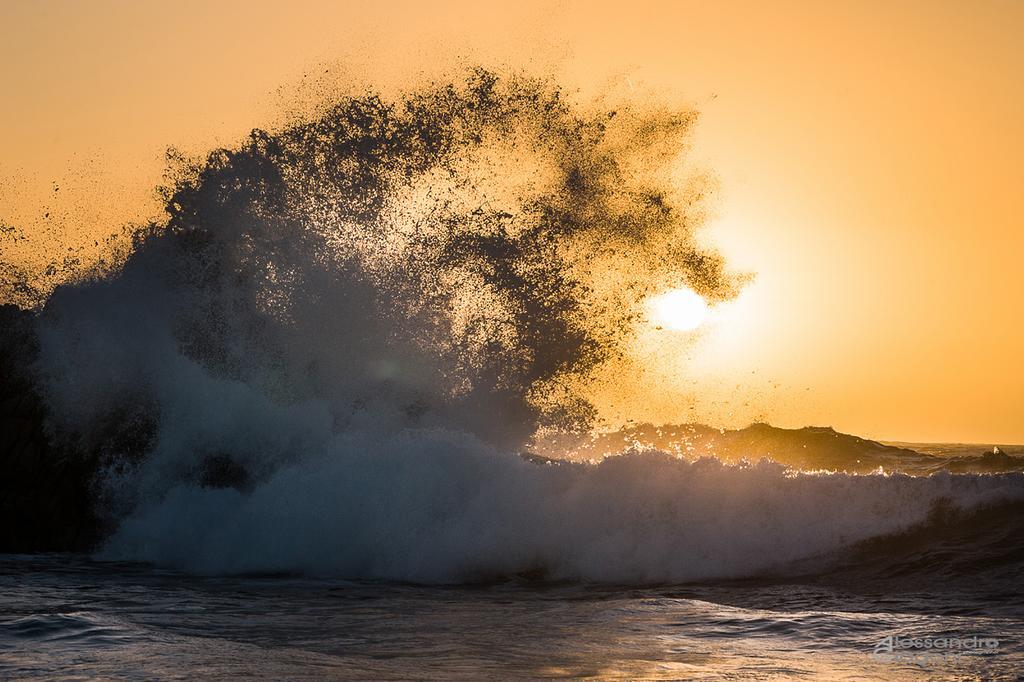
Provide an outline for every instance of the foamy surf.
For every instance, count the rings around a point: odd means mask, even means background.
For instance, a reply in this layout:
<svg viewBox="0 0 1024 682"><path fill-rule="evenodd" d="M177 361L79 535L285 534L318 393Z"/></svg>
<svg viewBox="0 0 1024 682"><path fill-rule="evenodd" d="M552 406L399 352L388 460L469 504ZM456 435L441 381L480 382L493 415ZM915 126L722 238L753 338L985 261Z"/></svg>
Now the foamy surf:
<svg viewBox="0 0 1024 682"><path fill-rule="evenodd" d="M1024 474L906 476L795 472L769 462L743 466L727 465L709 458L689 463L657 452L613 457L596 464L534 464L486 446L470 436L439 431L410 431L386 438L339 437L315 457L284 467L247 492L174 483L125 518L100 555L105 558L146 561L201 574L285 573L437 583L477 582L526 575L538 578L628 584L664 583L754 576L786 570L787 565L801 559L831 558L865 540L902 532L926 522L936 509L977 510L1000 503L1024 501Z"/></svg>

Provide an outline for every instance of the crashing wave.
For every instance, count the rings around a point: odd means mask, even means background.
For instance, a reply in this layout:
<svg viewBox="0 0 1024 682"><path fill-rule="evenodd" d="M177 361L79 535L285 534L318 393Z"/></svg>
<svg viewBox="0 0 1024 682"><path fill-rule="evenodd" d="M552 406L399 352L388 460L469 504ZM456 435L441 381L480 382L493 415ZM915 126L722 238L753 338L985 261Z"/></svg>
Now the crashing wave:
<svg viewBox="0 0 1024 682"><path fill-rule="evenodd" d="M542 432L585 433L595 415L583 389L592 371L622 355L650 294L684 285L713 301L733 296L740 281L728 274L720 256L696 244L708 183L698 176L678 183L676 165L694 122L693 112L657 108L580 106L552 82L476 70L464 82L434 85L390 102L372 94L342 100L321 114L179 165L166 197L167 222L142 229L119 271L66 283L30 314L4 308L3 376L5 473L6 548L63 549L102 545L103 556L152 561L201 572L298 571L364 577L447 582L523 574L619 582L689 580L754 572L918 524L941 499L969 509L1021 496L1021 476L867 476L794 474L780 465L730 466L711 460L688 462L659 454L634 454L591 464L535 464L517 456Z"/></svg>

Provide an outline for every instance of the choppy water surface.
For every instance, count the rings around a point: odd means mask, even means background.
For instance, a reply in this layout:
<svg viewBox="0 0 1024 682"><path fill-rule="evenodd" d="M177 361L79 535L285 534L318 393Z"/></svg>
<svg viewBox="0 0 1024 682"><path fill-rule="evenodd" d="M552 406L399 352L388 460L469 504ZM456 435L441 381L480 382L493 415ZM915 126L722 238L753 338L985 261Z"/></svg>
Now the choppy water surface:
<svg viewBox="0 0 1024 682"><path fill-rule="evenodd" d="M965 586L963 591L922 591L893 594L864 587L848 590L820 584L739 583L674 587L628 588L510 583L471 587L430 587L280 577L198 578L136 564L95 563L78 556L6 557L0 563L0 678L70 679L94 676L128 678L234 678L253 675L299 679L330 677L342 678L621 677L721 679L787 677L833 679L1014 679L1024 663L1024 616L1018 596ZM995 653L911 661L882 660L872 654L877 643L888 634L908 636L995 637L1000 643Z"/></svg>

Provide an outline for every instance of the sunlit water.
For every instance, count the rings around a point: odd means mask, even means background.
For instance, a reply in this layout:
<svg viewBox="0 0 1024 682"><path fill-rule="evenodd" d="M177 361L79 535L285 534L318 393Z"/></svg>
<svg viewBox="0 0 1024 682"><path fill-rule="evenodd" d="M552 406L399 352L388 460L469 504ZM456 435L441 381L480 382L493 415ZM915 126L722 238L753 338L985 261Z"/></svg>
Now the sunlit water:
<svg viewBox="0 0 1024 682"><path fill-rule="evenodd" d="M0 678L234 679L252 676L294 679L335 678L407 678L612 677L680 679L1015 679L1024 666L1022 611L1018 597L985 592L939 590L896 594L813 584L738 583L673 587L627 588L509 583L472 587L429 587L276 577L198 578L136 564L94 563L79 556L0 557ZM995 653L894 661L873 656L875 644L887 635L999 638Z"/></svg>

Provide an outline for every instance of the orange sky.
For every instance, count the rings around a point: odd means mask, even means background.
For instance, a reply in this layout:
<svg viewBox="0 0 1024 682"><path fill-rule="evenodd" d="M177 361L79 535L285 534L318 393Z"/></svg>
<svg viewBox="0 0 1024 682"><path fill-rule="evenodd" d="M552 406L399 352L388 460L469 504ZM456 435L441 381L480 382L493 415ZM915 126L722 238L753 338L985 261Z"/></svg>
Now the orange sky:
<svg viewBox="0 0 1024 682"><path fill-rule="evenodd" d="M0 219L26 228L31 243L4 256L23 260L104 237L125 221L154 211L151 188L160 178L162 150L172 144L194 151L230 142L256 125L271 125L301 86L303 74L324 79L325 64L386 88L474 61L552 72L584 94L624 88L693 104L702 112L693 162L716 173L721 183L716 215L703 237L722 248L736 268L757 273L756 281L706 329L694 348L657 339L645 346L648 368L607 412L626 410L642 419L707 421L737 425L758 417L786 427L818 423L876 438L1024 443L1024 222L1020 208L1024 150L1024 2L523 3L499 10L475 1L430 8L426 3L92 2L3 2L0 10Z"/></svg>

